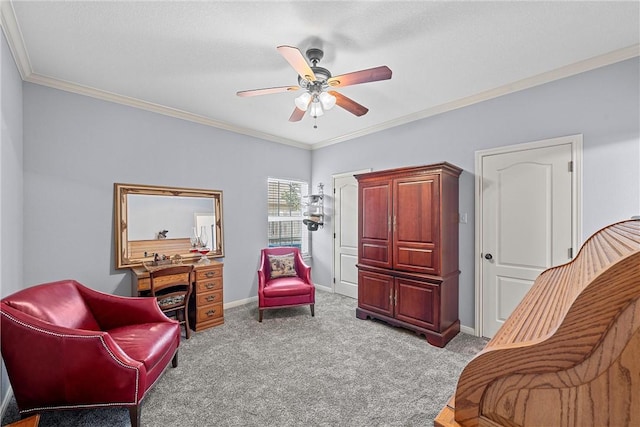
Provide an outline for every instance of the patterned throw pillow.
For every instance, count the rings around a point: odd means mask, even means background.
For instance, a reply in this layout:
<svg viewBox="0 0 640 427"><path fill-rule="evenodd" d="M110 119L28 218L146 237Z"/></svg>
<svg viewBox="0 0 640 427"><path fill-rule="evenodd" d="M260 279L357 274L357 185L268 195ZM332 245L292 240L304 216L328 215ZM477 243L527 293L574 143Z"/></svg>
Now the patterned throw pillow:
<svg viewBox="0 0 640 427"><path fill-rule="evenodd" d="M274 279L282 277L290 277L297 276L295 268L295 264L294 253L282 255L268 255L270 265L271 273L270 278Z"/></svg>

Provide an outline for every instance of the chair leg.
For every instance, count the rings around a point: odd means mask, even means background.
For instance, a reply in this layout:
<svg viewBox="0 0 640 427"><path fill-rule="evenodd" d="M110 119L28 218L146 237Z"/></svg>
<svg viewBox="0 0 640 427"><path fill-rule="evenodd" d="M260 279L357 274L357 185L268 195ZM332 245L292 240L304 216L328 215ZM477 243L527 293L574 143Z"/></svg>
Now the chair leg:
<svg viewBox="0 0 640 427"><path fill-rule="evenodd" d="M314 309L314 304L310 304L311 314L313 318L315 316Z"/></svg>
<svg viewBox="0 0 640 427"><path fill-rule="evenodd" d="M185 329L186 339L189 339L190 337L190 332L189 319L187 311L187 308L185 308L185 309L184 315L183 313Z"/></svg>
<svg viewBox="0 0 640 427"><path fill-rule="evenodd" d="M140 425L141 415L140 404L137 404L139 405L129 407L130 420L131 424L132 427L139 427Z"/></svg>
<svg viewBox="0 0 640 427"><path fill-rule="evenodd" d="M259 322L262 322L263 316L263 310L261 309L259 309Z"/></svg>
<svg viewBox="0 0 640 427"><path fill-rule="evenodd" d="M175 368L178 366L178 353L177 350L172 360L172 367Z"/></svg>

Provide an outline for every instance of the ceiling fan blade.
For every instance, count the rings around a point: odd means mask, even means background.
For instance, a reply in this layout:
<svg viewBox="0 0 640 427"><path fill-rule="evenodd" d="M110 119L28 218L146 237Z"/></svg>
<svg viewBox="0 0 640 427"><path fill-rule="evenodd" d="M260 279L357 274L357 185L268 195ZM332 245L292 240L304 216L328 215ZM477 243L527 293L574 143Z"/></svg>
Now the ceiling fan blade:
<svg viewBox="0 0 640 427"><path fill-rule="evenodd" d="M386 66L381 66L373 68L354 72L332 77L326 81L332 87L341 87L363 83L390 79L392 75L392 71Z"/></svg>
<svg viewBox="0 0 640 427"><path fill-rule="evenodd" d="M316 77L314 73L298 48L290 46L283 45L277 47L278 52L284 57L287 61L302 78L311 81L315 81Z"/></svg>
<svg viewBox="0 0 640 427"><path fill-rule="evenodd" d="M237 96L244 97L256 96L261 95L276 93L290 91L296 91L301 88L298 86L281 86L283 87L278 87L258 89L241 91L237 91Z"/></svg>
<svg viewBox="0 0 640 427"><path fill-rule="evenodd" d="M336 98L336 104L341 107L353 114L357 116L361 116L366 114L368 112L368 108L367 108L347 97L335 91L328 91L328 93Z"/></svg>
<svg viewBox="0 0 640 427"><path fill-rule="evenodd" d="M295 122L299 121L304 117L305 113L306 112L296 107L295 108L292 114L289 119L290 122Z"/></svg>

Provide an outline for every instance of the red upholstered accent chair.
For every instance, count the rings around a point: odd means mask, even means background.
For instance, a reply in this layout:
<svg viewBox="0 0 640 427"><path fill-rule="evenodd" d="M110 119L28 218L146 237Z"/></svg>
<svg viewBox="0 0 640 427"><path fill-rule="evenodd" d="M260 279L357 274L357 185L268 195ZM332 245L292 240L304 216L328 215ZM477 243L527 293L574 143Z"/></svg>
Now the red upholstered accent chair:
<svg viewBox="0 0 640 427"><path fill-rule="evenodd" d="M73 280L65 280L26 288L0 300L1 351L21 416L50 410L118 406L128 407L132 426L138 426L140 422L140 406L144 397L172 360L173 367L177 366L177 352L180 340L180 327L177 321L169 319L163 314L154 298L123 297L102 293L88 288Z"/></svg>
<svg viewBox="0 0 640 427"><path fill-rule="evenodd" d="M258 272L259 323L263 321L263 310L295 306L310 305L311 315L314 316L315 288L311 279L311 268L305 264L298 249L293 247L274 248L262 249L260 265ZM270 255L273 256L270 263Z"/></svg>

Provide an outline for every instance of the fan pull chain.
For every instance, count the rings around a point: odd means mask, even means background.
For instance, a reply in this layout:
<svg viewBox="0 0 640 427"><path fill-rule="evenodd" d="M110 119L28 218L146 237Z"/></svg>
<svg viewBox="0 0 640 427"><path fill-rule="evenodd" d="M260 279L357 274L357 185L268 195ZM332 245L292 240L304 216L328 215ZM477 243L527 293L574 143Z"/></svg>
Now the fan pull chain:
<svg viewBox="0 0 640 427"><path fill-rule="evenodd" d="M317 129L317 116L313 116L314 118L314 124L313 128L316 129Z"/></svg>

